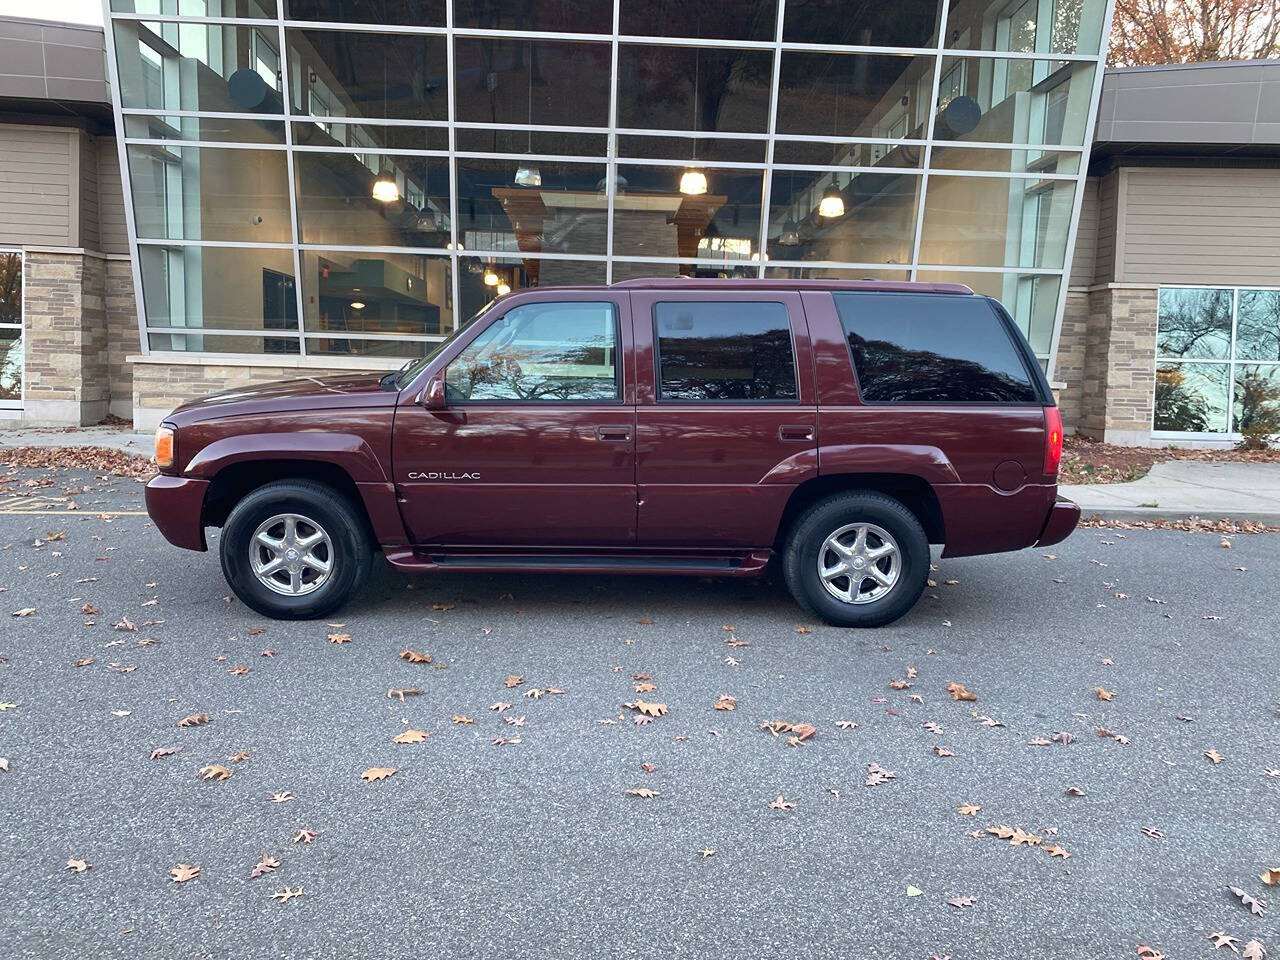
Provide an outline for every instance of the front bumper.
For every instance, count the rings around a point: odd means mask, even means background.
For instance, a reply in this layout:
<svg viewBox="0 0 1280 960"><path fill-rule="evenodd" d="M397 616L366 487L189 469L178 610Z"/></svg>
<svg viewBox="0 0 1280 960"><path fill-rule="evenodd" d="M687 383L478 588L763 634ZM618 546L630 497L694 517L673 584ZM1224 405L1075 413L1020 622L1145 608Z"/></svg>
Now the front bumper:
<svg viewBox="0 0 1280 960"><path fill-rule="evenodd" d="M202 509L209 482L199 479L159 475L148 481L145 490L145 503L150 517L163 536L173 545L187 549L201 551L207 550L202 519Z"/></svg>
<svg viewBox="0 0 1280 960"><path fill-rule="evenodd" d="M1076 527L1081 515L1080 507L1072 501L1063 497L1058 497L1049 514L1036 546L1041 547L1061 543Z"/></svg>

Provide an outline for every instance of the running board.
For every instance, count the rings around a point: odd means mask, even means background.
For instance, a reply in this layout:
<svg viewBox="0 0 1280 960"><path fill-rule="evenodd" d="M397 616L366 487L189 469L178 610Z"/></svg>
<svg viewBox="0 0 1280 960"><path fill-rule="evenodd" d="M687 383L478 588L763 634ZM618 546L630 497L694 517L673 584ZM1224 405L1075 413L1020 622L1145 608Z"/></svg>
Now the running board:
<svg viewBox="0 0 1280 960"><path fill-rule="evenodd" d="M592 554L588 553L507 553L495 552L449 553L399 547L383 549L390 566L404 572L494 572L498 571L521 572L625 574L657 574L720 577L756 577L764 571L771 555L770 549L737 554L697 555Z"/></svg>

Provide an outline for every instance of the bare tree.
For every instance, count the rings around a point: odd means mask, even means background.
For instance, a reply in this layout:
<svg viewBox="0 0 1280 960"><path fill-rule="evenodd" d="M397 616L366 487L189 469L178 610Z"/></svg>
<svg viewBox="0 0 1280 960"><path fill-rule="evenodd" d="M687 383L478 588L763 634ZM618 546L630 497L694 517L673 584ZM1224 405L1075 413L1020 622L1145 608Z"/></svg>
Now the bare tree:
<svg viewBox="0 0 1280 960"><path fill-rule="evenodd" d="M1263 59L1280 56L1280 0L1118 0L1110 40L1109 63L1115 66L1127 66L1208 61Z"/></svg>

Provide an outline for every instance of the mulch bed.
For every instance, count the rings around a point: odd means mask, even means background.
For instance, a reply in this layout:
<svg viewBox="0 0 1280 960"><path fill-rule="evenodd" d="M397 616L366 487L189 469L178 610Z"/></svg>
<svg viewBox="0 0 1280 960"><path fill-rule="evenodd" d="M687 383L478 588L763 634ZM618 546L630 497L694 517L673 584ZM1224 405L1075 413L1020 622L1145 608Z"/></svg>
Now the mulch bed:
<svg viewBox="0 0 1280 960"><path fill-rule="evenodd" d="M1175 460L1191 460L1205 462L1261 462L1280 463L1280 450L1242 451L1231 449L1193 449L1150 447L1131 447L1108 444L1076 436L1067 436L1065 440L1059 475L1059 484L1105 484L1130 482L1145 476L1156 463Z"/></svg>

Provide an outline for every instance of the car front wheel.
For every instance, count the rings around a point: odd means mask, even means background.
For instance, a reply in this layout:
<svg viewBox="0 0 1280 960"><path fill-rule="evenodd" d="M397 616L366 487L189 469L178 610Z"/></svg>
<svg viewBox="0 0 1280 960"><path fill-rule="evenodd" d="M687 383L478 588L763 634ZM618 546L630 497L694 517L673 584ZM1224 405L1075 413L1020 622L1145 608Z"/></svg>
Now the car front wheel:
<svg viewBox="0 0 1280 960"><path fill-rule="evenodd" d="M339 608L362 586L371 566L372 548L358 509L336 490L316 482L299 480L272 482L246 495L232 510L223 529L220 545L220 558L225 577L237 596L252 609L276 619L303 619L321 617Z"/></svg>
<svg viewBox="0 0 1280 960"><path fill-rule="evenodd" d="M791 593L802 607L829 623L840 626L869 627L885 625L901 617L916 603L927 581L930 559L928 539L917 517L899 501L879 493L854 492L832 496L813 505L800 516L789 535L783 558L784 575Z"/></svg>

